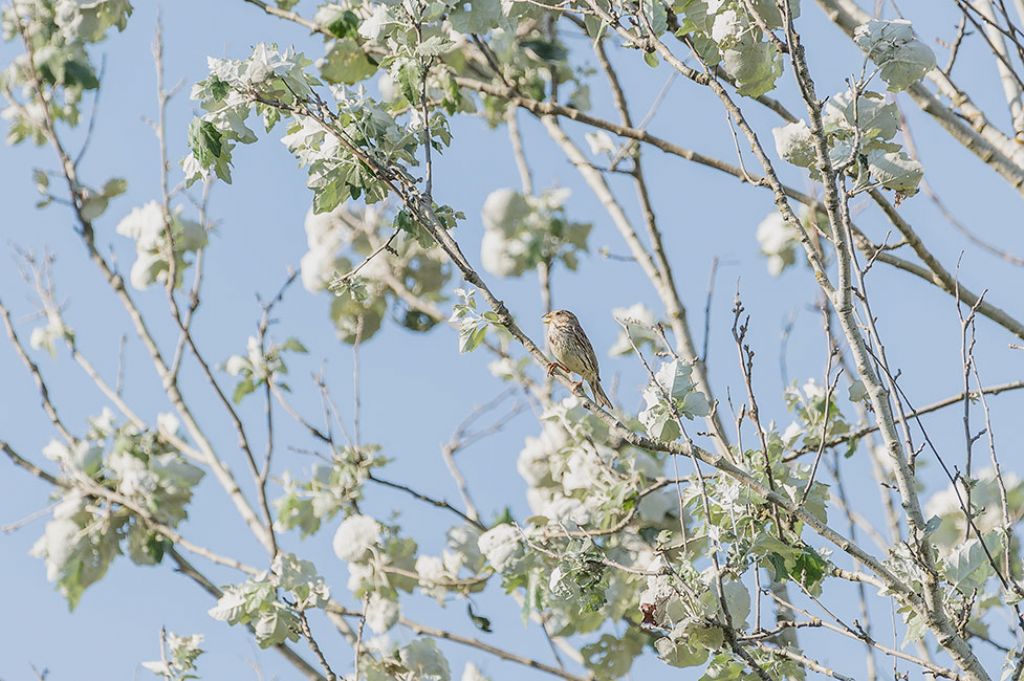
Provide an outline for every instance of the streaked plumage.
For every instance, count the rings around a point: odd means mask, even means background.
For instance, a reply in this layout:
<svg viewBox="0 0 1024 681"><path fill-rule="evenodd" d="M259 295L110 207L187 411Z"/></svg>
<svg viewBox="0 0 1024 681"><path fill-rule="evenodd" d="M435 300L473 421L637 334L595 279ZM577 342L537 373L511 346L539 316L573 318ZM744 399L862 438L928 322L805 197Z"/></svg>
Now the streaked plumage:
<svg viewBox="0 0 1024 681"><path fill-rule="evenodd" d="M591 385L597 403L609 409L613 408L611 401L604 392L600 384L599 365L593 348L575 315L567 310L556 310L544 315L543 319L546 325L546 339L549 350L555 360L554 366L560 365L565 371L577 373Z"/></svg>

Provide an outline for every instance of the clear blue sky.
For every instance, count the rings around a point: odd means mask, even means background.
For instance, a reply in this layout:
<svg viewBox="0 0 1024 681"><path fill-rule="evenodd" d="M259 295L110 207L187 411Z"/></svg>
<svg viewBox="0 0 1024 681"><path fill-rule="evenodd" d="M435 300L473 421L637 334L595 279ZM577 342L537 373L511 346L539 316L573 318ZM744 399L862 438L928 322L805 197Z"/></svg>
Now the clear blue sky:
<svg viewBox="0 0 1024 681"><path fill-rule="evenodd" d="M0 539L0 574L7 616L0 619L0 680L31 679L30 664L51 669L50 681L84 681L149 677L138 661L156 658L159 627L207 636L201 670L208 679L256 678L247 662L261 665L267 678L296 678L276 653L259 651L243 628L229 628L205 616L211 599L167 565L143 569L119 558L103 581L89 589L73 615L28 550L42 530L42 522ZM813 304L816 288L806 268L795 268L776 280L768 276L753 231L772 207L769 194L649 149L647 173L676 276L696 329L700 329L711 257L723 259L711 317L711 374L719 396L742 391L729 329L731 300L738 280L752 321L750 341L758 352L756 380L764 415L786 425L777 358L781 328L791 314L798 320L787 351L791 379L821 378L826 354ZM113 229L130 209L158 197L157 146L146 120L155 116L155 84L149 49L159 6L165 26L167 81L185 80L185 90L171 104L169 126L172 159L182 158L192 108L187 88L206 73L206 56L243 57L254 43L274 41L320 55L319 42L241 2L139 2L128 29L96 48L106 56L106 74L92 147L81 168L85 182L96 186L117 175L130 183L97 226L99 244L116 252L125 271L131 265L131 244ZM210 242L205 299L195 331L208 357L219 361L243 350L258 316L255 293L272 294L306 249L302 221L310 201L303 174L275 137L237 151L233 186L215 186L211 209L220 226ZM456 334L443 326L417 336L390 324L362 350L363 434L394 460L387 473L439 497L457 498L438 448L468 411L503 388L486 370L486 355L458 355ZM0 150L0 242L0 299L12 307L26 339L34 306L7 244L57 254L57 288L84 353L108 376L114 375L120 333L129 331L128 321L72 232L71 214L59 205L37 212L30 169L55 167L51 151L24 146ZM959 324L951 298L909 276L878 266L871 272L873 303L892 361L916 405L958 392L960 383ZM993 173L957 145L904 99L929 178L954 211L980 233L1024 253L1020 199ZM643 375L633 359L606 357L617 331L609 309L638 302L660 309L649 285L634 265L590 255L575 276L555 272L555 303L577 311L601 355L604 374L618 379L622 403L639 405ZM477 262L481 204L491 190L519 183L504 135L468 118L455 125L455 142L438 163L435 192L469 216L456 235ZM292 362L296 404L313 411L318 399L308 376L324 357L328 376L347 416L351 414L351 353L335 340L326 314L329 298L293 288L280 311L277 336L298 336L312 350L309 362ZM964 248L963 279L1012 312L1024 314L1020 271L972 248L919 196L901 209L950 268ZM539 430L532 416L522 415L501 433L459 456L485 514L509 505L520 518L527 510L515 464L524 437ZM711 94L679 79L650 128L675 142L734 162L735 154L724 116ZM34 385L7 342L0 342L0 437L35 460L54 433L39 407ZM526 145L538 188L558 185L572 187L571 217L595 222L591 251L627 252L605 214L537 124L523 116ZM202 483L184 534L247 560L262 561L261 552L212 480ZM820 95L839 91L844 76L859 70L861 57L809 1L800 20ZM105 403L63 351L56 360L37 355L64 418L79 430ZM399 508L404 528L428 551L438 551L451 520L441 511L418 508L391 491L371 487L367 507L377 513ZM523 627L514 603L495 592L478 598L480 610L494 621L494 642L550 660L537 626ZM979 324L980 372L988 384L1021 377L1024 353L1008 350L1009 334L983 319ZM169 409L142 346L129 335L126 396L146 418ZM0 525L45 506L47 486L0 461ZM1024 393L993 398L995 425L1005 468L1019 473ZM993 68L968 47L956 72L1000 123L1006 119ZM540 338L540 304L534 279L492 281L527 333ZM333 525L305 543L289 535L285 547L313 558L339 598L349 603L343 568L329 548ZM638 117L648 108L667 73L648 69L632 53L615 53ZM201 420L225 451L235 452L234 435L190 364L184 378ZM459 601L444 610L420 597L407 600L407 615L475 635ZM474 660L496 680L537 676L467 649L446 645L457 678L465 660ZM863 454L848 462L847 479L866 515L878 521L878 504ZM949 413L926 420L944 454L960 462L964 448L959 416ZM915 28L928 39L951 36L955 18L922 2L908 2L905 11L929 10ZM307 436L290 424L281 426L278 466L300 471L311 462L286 446L311 446ZM136 295L165 344L172 334L163 293L155 289ZM352 652L317 619L326 654L344 671ZM647 678L697 678L648 659L635 674ZM864 210L857 221L879 241L889 229L873 210ZM775 121L747 100L744 104L767 144ZM596 112L613 117L601 79L593 80ZM834 663L862 652L859 646L835 646L824 656ZM636 216L632 187L618 180L613 185ZM939 485L931 462L922 475L934 491ZM802 174L785 170L791 184L807 186ZM788 84L779 95L799 112ZM242 411L253 418L261 407L251 399ZM890 615L880 610L874 617L884 632ZM217 582L237 577L210 567ZM9 45L0 48L3 64L15 53ZM856 617L852 591L845 615ZM230 460L241 476L242 461Z"/></svg>

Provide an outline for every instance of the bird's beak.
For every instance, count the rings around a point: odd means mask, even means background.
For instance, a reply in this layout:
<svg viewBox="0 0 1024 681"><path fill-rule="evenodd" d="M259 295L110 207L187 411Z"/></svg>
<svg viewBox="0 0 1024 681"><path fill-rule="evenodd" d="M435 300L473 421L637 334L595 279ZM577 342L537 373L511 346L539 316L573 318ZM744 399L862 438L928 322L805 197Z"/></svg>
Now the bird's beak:
<svg viewBox="0 0 1024 681"><path fill-rule="evenodd" d="M546 324L550 322L551 314L552 313L548 312L543 315L541 319Z"/></svg>

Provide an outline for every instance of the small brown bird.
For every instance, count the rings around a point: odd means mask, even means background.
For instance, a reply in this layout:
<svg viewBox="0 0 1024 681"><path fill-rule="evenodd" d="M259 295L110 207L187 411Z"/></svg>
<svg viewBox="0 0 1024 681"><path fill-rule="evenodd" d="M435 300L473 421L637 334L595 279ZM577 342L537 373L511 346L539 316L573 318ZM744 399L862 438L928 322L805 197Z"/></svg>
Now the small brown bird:
<svg viewBox="0 0 1024 681"><path fill-rule="evenodd" d="M575 372L590 384L598 404L609 409L613 408L612 402L601 388L598 362L593 347L575 315L567 310L556 310L545 314L542 318L546 326L546 339L549 349L555 360L548 365L548 375L552 374L558 367L568 374ZM577 388L582 384L581 380Z"/></svg>

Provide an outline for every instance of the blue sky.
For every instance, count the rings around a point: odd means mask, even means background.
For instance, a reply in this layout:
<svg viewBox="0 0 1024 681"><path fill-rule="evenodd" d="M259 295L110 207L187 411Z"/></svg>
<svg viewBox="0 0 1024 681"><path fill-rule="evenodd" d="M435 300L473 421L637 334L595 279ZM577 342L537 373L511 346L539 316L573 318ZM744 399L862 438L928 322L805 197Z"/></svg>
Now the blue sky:
<svg viewBox="0 0 1024 681"><path fill-rule="evenodd" d="M254 661L269 678L296 678L275 653L259 651L246 632L207 618L210 598L166 565L143 569L119 558L103 581L89 589L74 615L46 579L43 563L27 554L43 526L40 521L0 539L0 574L8 617L0 618L0 680L31 679L30 664L51 669L51 681L148 678L138 661L156 658L159 628L206 635L205 678L256 678L247 663ZM710 372L719 397L742 392L728 312L738 285L752 319L750 341L758 353L755 377L763 415L786 425L778 356L784 320L796 316L787 354L790 379L822 378L825 350L813 304L817 287L805 267L792 268L779 278L770 278L754 237L755 227L772 209L769 193L652 150L646 151L647 172L670 260L699 340L711 258L722 259L710 324ZM127 30L95 48L107 61L94 139L80 171L94 187L113 176L128 178L129 188L97 225L98 243L129 269L133 245L113 228L129 210L159 196L157 146L147 120L155 117L155 83L149 48L159 7L165 27L167 80L186 84L171 106L168 124L172 160L181 158L193 107L186 94L191 83L206 75L206 56L243 57L254 43L274 41L320 55L320 46L301 29L264 15L242 1L139 3ZM210 241L205 297L194 328L207 357L220 361L243 350L259 316L255 293L272 294L306 250L302 222L310 201L304 175L274 136L237 151L233 185L213 188L211 212L220 225ZM485 354L458 355L456 333L442 326L418 336L390 324L362 349L362 433L394 460L386 474L439 497L458 498L438 450L468 411L504 389L487 371ZM71 213L58 205L37 212L30 169L55 167L51 151L24 145L0 150L0 238L0 295L28 337L34 304L14 265L12 245L57 255L56 283L83 353L107 376L114 376L121 333L129 332L128 320L73 235ZM639 302L660 309L650 285L634 265L596 255L601 246L620 254L627 251L601 208L535 121L521 117L536 187L572 187L568 211L572 219L594 221L591 248L578 273L554 272L554 303L577 311L601 355L602 367L625 405L638 406L644 377L634 359L606 356L617 332L609 310ZM891 357L914 404L921 405L960 390L959 321L951 298L909 276L877 265L869 275L873 304ZM955 213L976 231L1018 253L1024 252L1020 197L902 97L930 180ZM436 195L468 214L456 235L474 262L479 262L480 208L488 192L520 183L503 130L491 131L478 119L459 120L454 141L436 165ZM351 351L335 340L326 314L329 297L291 289L272 334L299 337L311 350L309 361L291 363L296 405L315 414L319 400L309 377L322 361L345 416L352 415ZM950 269L963 251L963 280L1012 313L1022 314L1021 271L969 246L921 195L905 202L901 210ZM535 419L524 413L504 431L458 456L485 515L509 505L520 518L528 512L515 464L524 437L539 430ZM734 162L735 152L721 107L710 93L678 78L649 129L677 143ZM52 434L27 373L6 341L0 343L0 437L36 461ZM184 534L252 562L264 561L260 550L211 479L202 484ZM861 63L858 52L809 2L800 22L820 94L836 92ZM80 431L105 402L63 351L54 359L37 356L64 419ZM451 520L441 511L417 507L393 491L371 488L366 504L373 512L401 511L400 522L427 552L439 549ZM537 626L523 627L515 604L493 589L477 603L494 624L493 642L551 661ZM982 318L978 325L980 373L987 384L1020 377L1024 354L1009 349L1010 335ZM126 396L146 419L169 409L141 344L128 336ZM0 462L0 524L14 521L47 504L46 485ZM956 73L1000 124L1008 118L990 62L968 44ZM190 361L183 380L201 421L242 475L231 430ZM991 399L1005 470L1024 472L1018 456L1024 393ZM533 277L490 281L528 333L539 340L541 305ZM614 52L638 118L653 100L668 73L649 69L633 53ZM309 541L287 536L286 547L315 560L338 596L350 603L342 566L329 549L333 525ZM405 611L411 617L477 636L459 601L442 610L430 600L413 598ZM846 479L869 519L881 522L876 494L863 453L847 462ZM925 420L941 452L960 463L964 447L959 416L948 411ZM537 677L532 672L447 644L456 677L467 659L475 661L495 679ZM312 447L307 435L281 418L278 470L300 471L312 462L286 446ZM904 11L924 11L915 27L945 60L933 36L951 37L956 17L911 1ZM163 294L157 288L135 295L164 343L174 337ZM321 620L314 622L337 669L348 669L352 651ZM858 222L878 241L890 229L876 212L858 203ZM742 102L768 147L776 120L748 100ZM648 659L636 674L655 678L692 678ZM593 79L595 112L613 118L603 83ZM633 215L638 216L631 185L615 177L611 183ZM862 649L838 644L824 656L837 663ZM779 95L794 111L801 111L787 75ZM936 466L928 462L921 477L932 491L940 488ZM249 399L241 412L258 423L259 402ZM789 183L807 188L802 172L783 170ZM216 582L234 581L235 575L210 567ZM874 618L885 632L889 613L881 609ZM9 44L0 48L4 64L15 54ZM851 590L844 614L856 617ZM584 130L566 125L580 141ZM77 149L81 133L67 135Z"/></svg>

